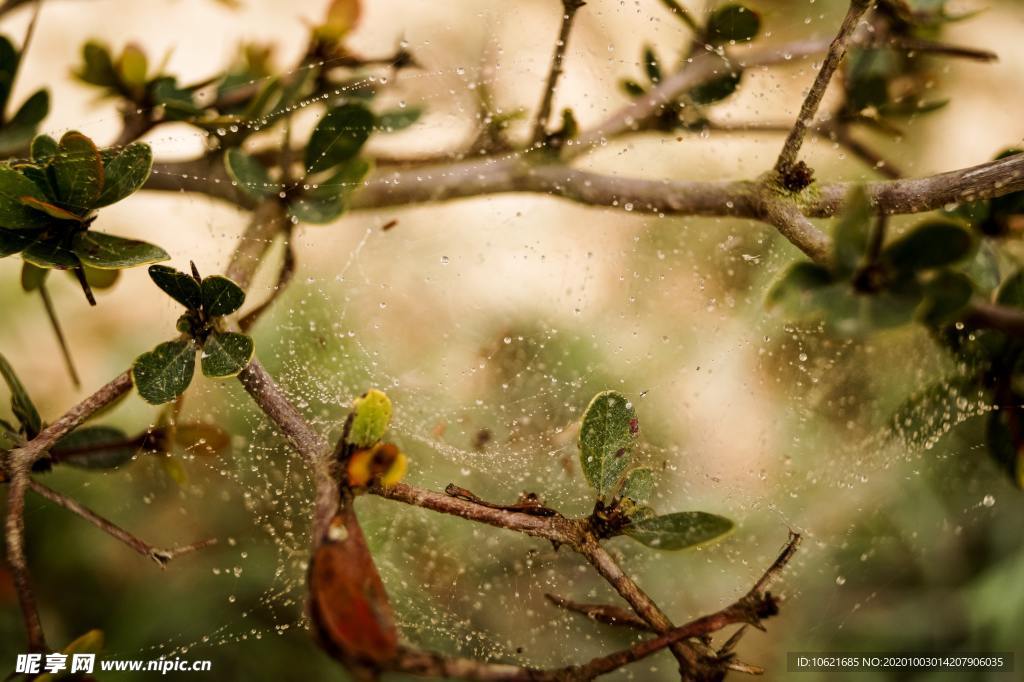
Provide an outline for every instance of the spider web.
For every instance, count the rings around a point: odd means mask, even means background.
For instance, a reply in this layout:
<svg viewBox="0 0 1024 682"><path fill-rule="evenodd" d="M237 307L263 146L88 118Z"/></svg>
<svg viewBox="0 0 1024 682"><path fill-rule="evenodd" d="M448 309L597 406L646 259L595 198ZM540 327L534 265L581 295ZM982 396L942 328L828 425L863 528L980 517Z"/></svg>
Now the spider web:
<svg viewBox="0 0 1024 682"><path fill-rule="evenodd" d="M442 205L354 213L329 226L296 226L297 276L253 331L261 360L325 437L338 438L350 399L373 385L388 392L397 408L390 436L411 456L409 481L436 490L453 481L488 500L512 502L520 491L533 491L567 514L586 514L593 501L577 465L576 422L594 392L613 387L635 400L644 440L637 461L660 471L654 506L660 511L705 510L734 518L739 529L724 542L684 553L660 553L619 538L608 543L630 573L678 623L716 609L743 593L773 558L791 527L805 534L806 542L784 583L784 617L739 646L742 658L782 670L785 650L843 649L872 642L871 627L919 604L945 574L935 566L985 538L1001 537L1021 503L987 460L975 425L991 406L940 381L946 401L924 405L893 425L890 418L903 402L957 370L918 329L905 329L865 339L840 339L821 327L794 326L764 311L763 291L796 254L776 233L752 221L641 216L574 206L545 197L509 195ZM89 612L107 633L110 655L213 657L216 670L329 672L335 667L310 644L303 615L311 481L304 467L237 386L196 377L181 418L215 422L234 435L230 456L181 455L189 482L177 485L156 461L138 461L113 474L56 473L62 487L157 545L217 536L218 548L176 560L160 575L132 563L127 576L140 613L159 614L157 624L126 635L129 620L105 619L98 605L115 599L108 567L127 561L116 546L84 564L91 580L109 590L56 628L70 639ZM407 642L446 653L539 666L562 666L624 646L638 638L557 610L543 595L617 604L619 599L577 556L539 541L373 498L359 500L357 508ZM490 3L416 10L405 29L409 47L426 68L383 80L379 104L425 107L425 116L402 134L372 136L371 150L413 156L464 145L481 126L477 97L491 92L496 115L533 107L548 61L557 14L538 3L520 11ZM640 46L648 41L675 60L681 43L678 23L652 4L594 2L581 14L556 106L572 106L585 129L623 104L612 84L641 73ZM158 297L141 272L131 272L95 311L82 310L71 285L55 293L87 370L86 386L97 385L172 332L176 308ZM221 271L248 214L185 192L140 196L102 211L95 228L164 245L178 267L194 259L204 274ZM688 133L613 141L583 162L592 169L634 177L747 178L771 164L782 140L769 134L715 139ZM749 73L742 90L715 110L727 119L787 117L816 64ZM773 36L828 35L842 3L806 2L798 10L765 1ZM46 358L32 357L29 332L14 329L3 336L29 374L51 378L42 403L58 414L68 393ZM216 136L175 124L147 137L158 159L189 156L211 146ZM911 170L968 165L955 150L940 164L915 123L893 149ZM813 144L808 159L823 176L866 180L870 174L829 144ZM117 126L118 115L92 110L63 123L98 139ZM663 653L621 673L638 679L674 679L674 661ZM249 293L249 306L268 295L281 251L277 245ZM154 415L133 396L113 417L133 429ZM56 604L70 593L50 587L59 575L46 570L37 578L43 601ZM132 35L167 42L174 32L127 19ZM305 101L298 105L296 140L322 109ZM372 27L364 49L376 55L391 45ZM182 61L199 75L212 59L210 50ZM53 4L53 16L82 17L91 11ZM190 6L223 27L223 12ZM953 111L933 126L947 130L958 123ZM29 517L52 519L32 500ZM247 36L251 17L230 38ZM1000 556L1020 556L1019 541ZM61 532L85 533L70 520ZM981 623L1001 616L971 612ZM40 529L29 544L46 543Z"/></svg>

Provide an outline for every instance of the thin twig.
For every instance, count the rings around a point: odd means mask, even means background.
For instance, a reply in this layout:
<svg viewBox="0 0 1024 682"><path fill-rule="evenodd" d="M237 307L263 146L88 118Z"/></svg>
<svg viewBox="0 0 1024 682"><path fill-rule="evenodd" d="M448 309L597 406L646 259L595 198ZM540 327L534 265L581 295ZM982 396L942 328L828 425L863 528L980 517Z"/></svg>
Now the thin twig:
<svg viewBox="0 0 1024 682"><path fill-rule="evenodd" d="M577 602L551 593L546 593L545 597L556 606L565 610L583 615L592 620L609 625L627 627L647 632L651 632L651 628L647 622L630 611L617 606L605 604L594 604Z"/></svg>
<svg viewBox="0 0 1024 682"><path fill-rule="evenodd" d="M811 125L827 87L846 52L848 43L859 21L871 4L869 0L851 0L849 9L836 36L830 45L828 53L801 107L800 112L775 164L775 172L782 174L793 166L796 161L808 127Z"/></svg>
<svg viewBox="0 0 1024 682"><path fill-rule="evenodd" d="M240 319L238 323L239 327L242 331L248 331L273 304L285 290L293 279L296 269L296 258L294 248L289 234L286 233L284 239L284 253L282 263L273 289L267 299Z"/></svg>
<svg viewBox="0 0 1024 682"><path fill-rule="evenodd" d="M151 545L75 500L48 487L32 479L28 485L33 492L79 516L124 544L142 556L151 559L163 569L170 560L178 556L194 552L218 543L215 537L184 546L165 549Z"/></svg>
<svg viewBox="0 0 1024 682"><path fill-rule="evenodd" d="M577 12L585 3L581 0L561 0L563 7L563 12L561 25L540 105L533 126L531 138L531 147L542 143L547 133L546 129L557 84L562 72L564 56L575 17Z"/></svg>
<svg viewBox="0 0 1024 682"><path fill-rule="evenodd" d="M27 636L29 650L35 652L44 652L48 650L28 567L24 544L24 512L25 492L30 478L26 468L15 468L11 471L7 494L7 507L5 523L5 537L7 561L11 569Z"/></svg>
<svg viewBox="0 0 1024 682"><path fill-rule="evenodd" d="M54 332L66 366L75 388L80 388L81 384L80 379L74 364L69 347L57 316L56 311L44 281L39 283L39 290L47 316Z"/></svg>

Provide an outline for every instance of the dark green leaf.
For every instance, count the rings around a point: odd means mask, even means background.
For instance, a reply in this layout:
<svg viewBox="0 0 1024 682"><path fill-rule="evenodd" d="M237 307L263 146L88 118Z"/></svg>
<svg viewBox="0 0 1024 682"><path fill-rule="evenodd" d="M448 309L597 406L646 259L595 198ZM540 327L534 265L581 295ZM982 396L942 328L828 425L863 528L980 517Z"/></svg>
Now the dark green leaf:
<svg viewBox="0 0 1024 682"><path fill-rule="evenodd" d="M1011 425L1011 419L1020 424L1024 419L1024 414L1017 406L1009 406L991 412L988 417L986 428L986 439L989 452L992 457L1009 475L1014 484L1019 488L1024 489L1024 449L1022 440L1023 436L1019 432L1015 435Z"/></svg>
<svg viewBox="0 0 1024 682"><path fill-rule="evenodd" d="M969 277L961 273L949 271L941 271L925 284L924 291L925 297L917 313L919 319L926 324L931 325L947 324L955 320L957 316L969 302L974 293L973 285Z"/></svg>
<svg viewBox="0 0 1024 682"><path fill-rule="evenodd" d="M33 229L45 227L52 222L50 217L25 205L22 200L23 197L30 197L42 201L47 200L44 192L31 180L21 173L8 166L0 166L0 227L16 230L21 229Z"/></svg>
<svg viewBox="0 0 1024 682"><path fill-rule="evenodd" d="M21 252L40 236L40 231L30 230L14 230L0 229L0 258Z"/></svg>
<svg viewBox="0 0 1024 682"><path fill-rule="evenodd" d="M58 144L56 140L50 136L45 134L36 136L32 141L30 154L34 162L43 162L47 161L58 153Z"/></svg>
<svg viewBox="0 0 1024 682"><path fill-rule="evenodd" d="M770 309L780 304L784 304L791 312L805 308L810 292L833 283L833 275L827 268L809 261L801 261L793 264L771 288L766 297L766 307Z"/></svg>
<svg viewBox="0 0 1024 682"><path fill-rule="evenodd" d="M624 93L631 97L638 97L644 94L646 91L645 87L634 81L629 79L620 80L620 86Z"/></svg>
<svg viewBox="0 0 1024 682"><path fill-rule="evenodd" d="M743 72L723 59L721 67L722 76L698 86L689 91L690 98L698 104L710 104L726 98L734 92L741 81Z"/></svg>
<svg viewBox="0 0 1024 682"><path fill-rule="evenodd" d="M83 263L98 269L120 269L146 265L169 259L169 255L160 247L144 242L86 230L76 235L73 240L73 250Z"/></svg>
<svg viewBox="0 0 1024 682"><path fill-rule="evenodd" d="M207 315L214 317L228 315L239 309L245 300L245 293L236 283L226 277L215 275L203 279L201 287L202 305Z"/></svg>
<svg viewBox="0 0 1024 682"><path fill-rule="evenodd" d="M0 152L7 153L13 152L22 148L29 144L36 132L39 124L45 117L49 110L49 93L44 89L36 92L21 106L17 112L0 130Z"/></svg>
<svg viewBox="0 0 1024 682"><path fill-rule="evenodd" d="M896 54L888 49L855 49L850 51L845 77L847 100L846 106L855 113L870 107L881 108L889 101L889 80L898 73L898 62Z"/></svg>
<svg viewBox="0 0 1024 682"><path fill-rule="evenodd" d="M24 291L29 292L36 290L44 283L46 278L50 271L47 269L37 267L26 261L23 262L20 279L21 286Z"/></svg>
<svg viewBox="0 0 1024 682"><path fill-rule="evenodd" d="M627 398L618 392L608 390L596 395L584 413L581 424L578 442L582 467L587 480L601 498L614 494L620 479L630 464L632 449L637 437L638 423L635 410Z"/></svg>
<svg viewBox="0 0 1024 682"><path fill-rule="evenodd" d="M652 47L648 45L644 47L643 55L644 65L648 79L653 84L657 84L662 79L662 73L658 59Z"/></svg>
<svg viewBox="0 0 1024 682"><path fill-rule="evenodd" d="M99 151L91 140L80 132L72 131L65 134L61 139L57 156L50 161L58 197L63 205L75 213L84 216L93 208L103 189L104 181L104 172L102 159Z"/></svg>
<svg viewBox="0 0 1024 682"><path fill-rule="evenodd" d="M116 150L103 150L102 157L105 179L103 190L94 204L95 209L117 203L137 191L150 176L153 162L152 151L148 144L137 142Z"/></svg>
<svg viewBox="0 0 1024 682"><path fill-rule="evenodd" d="M196 348L191 340L185 339L161 343L153 350L138 357L133 364L132 371L133 380L140 395L150 404L163 404L174 400L186 390L190 383L194 374Z"/></svg>
<svg viewBox="0 0 1024 682"><path fill-rule="evenodd" d="M386 133L401 131L411 126L419 120L423 112L422 108L418 107L406 107L404 108L394 109L381 113L377 118L377 128Z"/></svg>
<svg viewBox="0 0 1024 682"><path fill-rule="evenodd" d="M891 243L883 252L883 260L896 270L908 272L941 267L955 263L967 257L974 247L974 240L971 234L958 224L950 221L935 220L921 224L912 231Z"/></svg>
<svg viewBox="0 0 1024 682"><path fill-rule="evenodd" d="M308 173L312 174L326 170L356 156L368 138L373 128L375 120L374 115L364 106L357 104L346 104L330 110L316 126L306 149L305 164Z"/></svg>
<svg viewBox="0 0 1024 682"><path fill-rule="evenodd" d="M1 353L0 355L0 373L3 377L10 391L12 409L15 416L21 424L27 437L34 438L42 428L42 421L39 414L24 387L21 383L13 369Z"/></svg>
<svg viewBox="0 0 1024 682"><path fill-rule="evenodd" d="M137 445L119 429L107 426L83 426L73 431L58 441L51 452L54 458L61 463L85 469L114 469L130 461L137 451Z"/></svg>
<svg viewBox="0 0 1024 682"><path fill-rule="evenodd" d="M841 277L848 277L861 265L867 250L873 213L871 205L866 192L862 186L857 186L849 193L843 206L842 215L836 224L833 248L837 274Z"/></svg>
<svg viewBox="0 0 1024 682"><path fill-rule="evenodd" d="M24 196L21 200L24 205L35 210L40 211L53 218L60 220L65 220L78 222L80 220L78 216L56 205L49 202L40 200L29 196Z"/></svg>
<svg viewBox="0 0 1024 682"><path fill-rule="evenodd" d="M299 196L288 204L288 214L301 222L313 224L323 224L330 223L344 213L344 205L340 198L318 198L310 196Z"/></svg>
<svg viewBox="0 0 1024 682"><path fill-rule="evenodd" d="M201 359L202 370L204 375L211 378L227 378L236 376L248 365L254 355L254 345L252 339L246 335L232 332L220 333L215 332L205 340L202 350Z"/></svg>
<svg viewBox="0 0 1024 682"><path fill-rule="evenodd" d="M653 470L649 468L644 467L634 469L628 472L624 480L619 496L630 500L637 505L647 505L650 501L655 482L655 476Z"/></svg>
<svg viewBox="0 0 1024 682"><path fill-rule="evenodd" d="M346 435L346 442L359 448L369 448L382 440L389 426L392 414L392 403L385 393L377 389L370 389L363 395L353 401L353 407Z"/></svg>
<svg viewBox="0 0 1024 682"><path fill-rule="evenodd" d="M713 12L708 21L706 32L708 42L712 44L723 44L731 41L740 42L749 41L756 37L760 30L761 21L758 13L740 4L729 4L719 8Z"/></svg>
<svg viewBox="0 0 1024 682"><path fill-rule="evenodd" d="M112 88L118 86L119 78L110 54L106 46L94 41L90 41L84 44L82 51L83 59L83 65L75 74L78 78L87 83L98 86Z"/></svg>
<svg viewBox="0 0 1024 682"><path fill-rule="evenodd" d="M162 77L157 79L150 84L153 99L164 107L166 117L172 120L184 120L201 114L203 110L195 105L193 93L189 90L178 87L176 79L172 77Z"/></svg>
<svg viewBox="0 0 1024 682"><path fill-rule="evenodd" d="M703 512L679 512L650 518L634 522L625 528L624 533L633 539L651 547L664 550L679 550L704 544L721 538L731 532L734 527L733 522L723 517Z"/></svg>
<svg viewBox="0 0 1024 682"><path fill-rule="evenodd" d="M187 308L198 311L202 304L202 298L200 284L191 276L168 266L158 265L151 265L148 270L149 275L156 285L175 300Z"/></svg>
<svg viewBox="0 0 1024 682"><path fill-rule="evenodd" d="M244 192L256 198L264 197L277 193L278 189L271 185L269 175L265 167L256 159L246 154L237 148L231 148L225 153L224 160L226 168L230 177Z"/></svg>
<svg viewBox="0 0 1024 682"><path fill-rule="evenodd" d="M43 238L35 242L22 252L22 259L40 268L53 269L67 269L80 267L81 263L64 236Z"/></svg>
<svg viewBox="0 0 1024 682"><path fill-rule="evenodd" d="M18 51L7 37L0 35L0 111L5 111L7 106L11 88L20 60Z"/></svg>
<svg viewBox="0 0 1024 682"><path fill-rule="evenodd" d="M1024 268L1019 268L1008 276L999 286L996 295L996 301L998 304L1017 307L1024 308Z"/></svg>

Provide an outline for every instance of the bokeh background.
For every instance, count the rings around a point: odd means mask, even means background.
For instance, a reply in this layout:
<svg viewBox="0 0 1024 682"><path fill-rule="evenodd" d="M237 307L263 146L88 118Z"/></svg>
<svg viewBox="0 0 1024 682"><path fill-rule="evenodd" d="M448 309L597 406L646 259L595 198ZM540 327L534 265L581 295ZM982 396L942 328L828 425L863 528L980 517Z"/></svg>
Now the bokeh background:
<svg viewBox="0 0 1024 682"><path fill-rule="evenodd" d="M1024 651L1024 499L985 456L979 419L938 414L910 442L893 438L886 426L896 406L951 368L923 331L911 327L850 341L766 313L763 292L798 253L765 225L734 219L660 218L586 208L543 196L504 195L429 206L348 215L333 225L300 227L295 235L300 274L255 330L258 355L325 434L337 437L349 400L373 384L387 390L397 406L393 437L411 456L410 482L437 489L451 481L497 501L530 489L570 513L588 512L587 489L577 466L574 423L594 392L613 387L636 399L643 436L642 460L661 471L655 506L663 512L695 508L731 516L740 527L728 540L700 550L663 554L621 539L609 543L628 569L677 622L717 609L744 592L779 551L790 527L805 534L805 544L785 578L783 614L739 645L741 659L768 667L768 679L784 679L786 651ZM173 464L145 455L113 474L60 470L45 479L155 544L172 545L214 535L221 544L160 569L66 512L30 495L27 516L29 555L48 638L58 647L93 627L104 630L109 655L144 658L164 654L213 659L215 679L344 679L346 674L312 643L301 619L310 487L302 468L236 384L196 378L185 404L185 419L214 422L233 434L228 454L177 453ZM364 499L358 508L408 641L447 652L536 665L565 665L628 644L633 636L554 610L542 594L616 603L615 595L576 556L541 542L377 499ZM369 0L351 45L368 55L387 54L403 38L424 68L402 73L382 98L425 107L426 115L407 132L372 138L371 150L396 155L445 153L473 140L482 89L504 113L536 106L562 7L555 0ZM85 39L138 43L186 82L203 79L233 60L242 42L273 43L282 69L299 57L324 0L243 0L237 9L209 0L49 0L45 5L15 100L46 83L55 102L43 130L55 135L72 128L109 144L120 130L116 109L69 76ZM71 388L39 300L19 290L19 258L0 260L0 350L16 367L46 418L53 419L172 332L177 311L140 270L131 272L91 310L70 277L50 286L83 378L83 391ZM996 50L999 63L933 62L935 94L952 102L934 115L910 121L899 138L863 135L910 174L921 175L983 162L1024 137L1024 4L1013 0L965 1L962 8L987 10L947 28L946 40ZM656 0L591 0L578 17L556 106L572 106L584 128L626 103L615 83L640 74L643 44L677 59L688 36ZM652 178L749 178L771 167L781 136L762 134L634 136L609 144L581 162L601 172ZM204 273L221 271L248 215L199 195L143 193L102 212L96 227L162 244L181 268L193 259ZM750 72L739 93L712 109L724 121L790 121L815 70L810 61ZM768 43L833 34L846 5L838 0L759 0ZM25 642L8 571L0 569L0 670L11 669ZM875 176L841 149L814 139L806 155L821 177L856 180ZM147 136L159 159L187 158L206 143L194 129L170 124ZM132 432L142 431L157 414L133 395L102 419ZM673 679L674 660L665 653L615 674L636 679ZM270 288L278 246L249 297L258 302ZM7 17L1 31L19 40L29 17L25 11ZM958 673L898 679L986 679ZM843 679L804 673L800 680Z"/></svg>

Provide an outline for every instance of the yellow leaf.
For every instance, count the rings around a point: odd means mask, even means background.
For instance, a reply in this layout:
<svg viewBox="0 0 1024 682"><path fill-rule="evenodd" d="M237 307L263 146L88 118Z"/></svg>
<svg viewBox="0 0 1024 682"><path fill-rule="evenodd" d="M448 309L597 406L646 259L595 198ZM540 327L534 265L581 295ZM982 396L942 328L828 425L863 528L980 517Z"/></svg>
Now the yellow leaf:
<svg viewBox="0 0 1024 682"><path fill-rule="evenodd" d="M315 36L324 42L335 43L339 41L354 28L360 18L361 10L360 0L332 0L326 14L324 23L314 28Z"/></svg>

